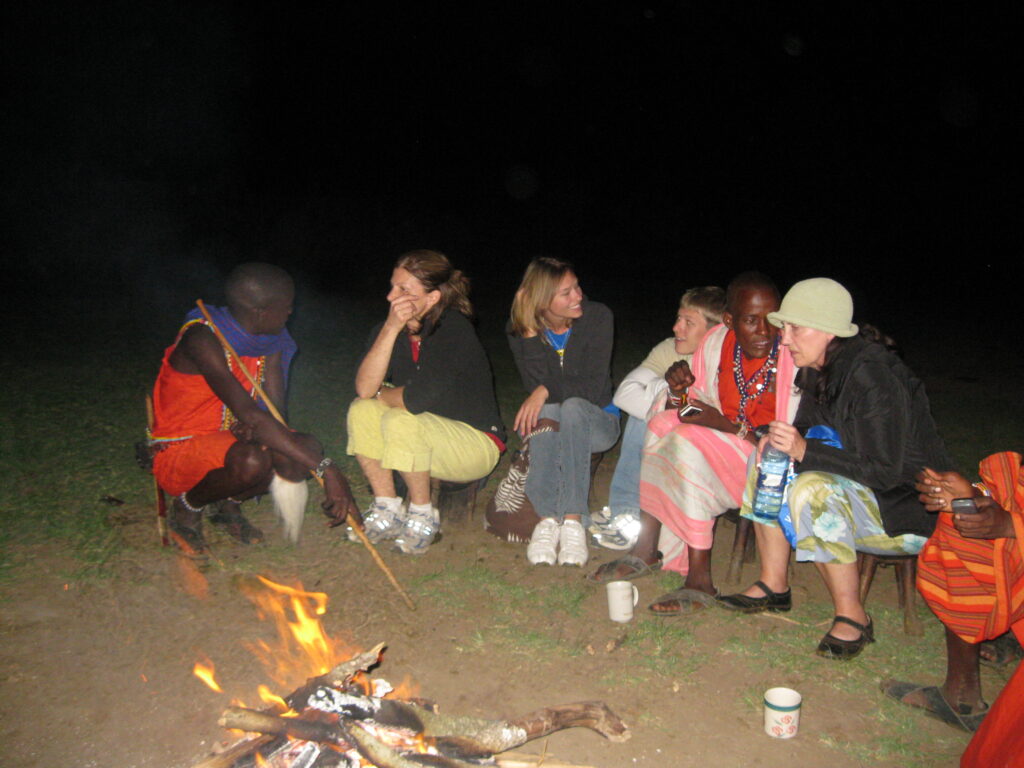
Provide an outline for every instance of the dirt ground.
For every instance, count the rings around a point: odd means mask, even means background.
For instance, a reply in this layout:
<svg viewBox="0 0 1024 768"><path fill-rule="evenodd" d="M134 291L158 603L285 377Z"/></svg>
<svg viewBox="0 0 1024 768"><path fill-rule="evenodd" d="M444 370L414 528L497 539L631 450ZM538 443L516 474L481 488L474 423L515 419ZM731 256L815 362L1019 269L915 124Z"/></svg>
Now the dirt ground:
<svg viewBox="0 0 1024 768"><path fill-rule="evenodd" d="M611 768L642 765L809 766L906 765L899 743L927 744L927 765L955 765L967 737L942 724L911 715L901 727L892 721L904 716L877 693L877 680L901 669L871 668L887 655L881 641L848 666L816 659L811 651L828 618L818 578L809 567L794 568L795 610L786 617L737 617L717 610L685 619L686 641L662 667L645 665L663 646L629 642L632 633L656 634L664 620L648 618L642 608L664 588L654 577L637 581L642 600L632 625L609 622L603 589L589 587L571 611L529 599L559 581L571 596L583 589L579 569L529 567L523 547L500 542L481 530L482 501L475 520L448 527L443 540L420 558L384 554L419 606L411 613L362 549L309 514L297 549L283 545L266 499L249 515L268 532L268 544L246 549L214 534L217 560L202 579L189 578L180 558L158 546L150 508L124 506L113 513L126 542L105 578L74 578L75 560L51 546L14 553L22 565L4 586L0 613L0 667L3 671L0 730L4 766L187 767L232 737L217 726L218 715L234 695L256 706L255 688L269 677L244 644L275 636L237 586L254 571L326 593L331 600L323 622L329 633L364 649L382 640L389 645L377 675L397 683L408 676L446 712L488 717L515 716L545 705L591 699L603 700L631 726L632 740L615 745L582 728L563 732L524 747L578 764ZM775 741L762 733L760 694L775 684L797 687L804 695L801 732L795 740ZM892 574L883 572L870 598L881 638L904 643ZM209 656L226 694L209 691L191 674L195 660ZM935 657L929 682L938 681L944 662L938 629L930 625L923 647ZM722 574L733 531L726 526L715 555L715 573ZM781 643L795 663L755 650ZM875 745L884 739L896 742L886 751L864 752L855 745ZM1004 676L985 679L990 701ZM595 560L610 560L611 552L597 552ZM754 566L746 565L744 579L753 579Z"/></svg>

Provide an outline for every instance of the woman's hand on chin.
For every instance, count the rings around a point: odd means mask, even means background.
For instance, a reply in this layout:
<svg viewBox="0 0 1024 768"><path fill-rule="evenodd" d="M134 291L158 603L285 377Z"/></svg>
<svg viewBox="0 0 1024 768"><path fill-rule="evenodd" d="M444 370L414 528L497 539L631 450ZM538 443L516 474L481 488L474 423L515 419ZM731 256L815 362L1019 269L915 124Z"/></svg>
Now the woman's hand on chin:
<svg viewBox="0 0 1024 768"><path fill-rule="evenodd" d="M392 301L389 310L385 323L388 328L397 333L407 326L415 317L416 310L413 298L408 296L403 296Z"/></svg>

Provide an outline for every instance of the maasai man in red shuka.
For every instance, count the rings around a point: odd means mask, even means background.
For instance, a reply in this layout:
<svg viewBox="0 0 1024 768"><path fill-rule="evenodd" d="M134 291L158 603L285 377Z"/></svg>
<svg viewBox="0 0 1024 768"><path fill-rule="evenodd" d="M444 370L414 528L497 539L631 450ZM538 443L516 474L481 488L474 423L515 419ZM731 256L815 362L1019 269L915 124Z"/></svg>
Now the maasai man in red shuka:
<svg viewBox="0 0 1024 768"><path fill-rule="evenodd" d="M231 535L247 544L262 538L262 533L242 516L239 502L266 492L274 475L297 484L314 472L323 478L329 515L343 521L349 512L359 516L344 475L322 453L319 443L311 436L291 432L255 401L252 384L222 347L197 310L191 312L173 344L167 348L154 390L154 425L149 440L155 451L153 473L163 489L176 497L168 521L176 543L189 553L200 554L207 548L202 532L203 508L219 501L219 511L210 520L223 524ZM297 347L284 326L293 309L294 285L288 273L270 264L248 263L235 268L228 277L226 288L228 307L212 309L211 318L241 358L243 365L283 412L288 368ZM297 528L289 536L297 539Z"/></svg>
<svg viewBox="0 0 1024 768"><path fill-rule="evenodd" d="M1024 476L1020 454L1007 452L985 458L978 469L983 482L974 487L959 473L923 470L917 484L921 502L931 511L940 512L935 532L919 555L918 589L946 628L947 676L941 688L887 680L882 687L888 695L957 727L976 732L961 761L962 768L992 768L1020 765L1024 755L1024 667L1019 667L990 710L982 699L979 672L979 644L1012 630L1019 640L1024 640ZM974 514L951 514L951 499L973 497L979 511Z"/></svg>

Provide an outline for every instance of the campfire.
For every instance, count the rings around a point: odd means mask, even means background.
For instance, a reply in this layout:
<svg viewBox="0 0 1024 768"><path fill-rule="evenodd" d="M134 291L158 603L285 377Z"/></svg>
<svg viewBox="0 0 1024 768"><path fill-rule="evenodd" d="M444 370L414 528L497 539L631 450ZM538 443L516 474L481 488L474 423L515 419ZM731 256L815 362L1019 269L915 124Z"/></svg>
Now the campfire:
<svg viewBox="0 0 1024 768"><path fill-rule="evenodd" d="M278 584L258 576L258 585L245 590L262 618L273 619L278 632L277 647L261 642L249 646L279 686L294 685L297 671L307 679L281 698L262 685L259 692L265 706L257 710L236 702L224 710L218 724L248 734L225 750L196 764L195 768L327 768L337 766L341 768L464 768L485 765L513 768L538 764L528 756L504 756L500 755L529 741L569 727L586 727L613 741L626 741L631 734L621 720L602 702L582 702L547 707L512 720L490 720L441 714L436 704L419 697L405 684L396 689L388 682L370 674L380 663L385 643L364 652L354 652L326 635L319 617L326 613L327 595ZM212 661L203 658L194 668L194 674L210 688L221 693ZM547 759L543 763L554 768L560 763Z"/></svg>

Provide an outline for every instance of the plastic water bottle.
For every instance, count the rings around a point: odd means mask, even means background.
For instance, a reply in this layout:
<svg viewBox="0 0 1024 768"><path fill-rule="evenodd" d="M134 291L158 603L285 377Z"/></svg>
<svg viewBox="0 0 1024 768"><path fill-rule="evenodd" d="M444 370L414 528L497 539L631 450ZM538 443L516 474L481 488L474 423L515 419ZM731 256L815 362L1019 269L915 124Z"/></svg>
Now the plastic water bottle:
<svg viewBox="0 0 1024 768"><path fill-rule="evenodd" d="M753 513L755 517L762 520L771 521L777 520L783 500L786 475L789 469L790 457L780 450L768 444L762 453L753 505Z"/></svg>

